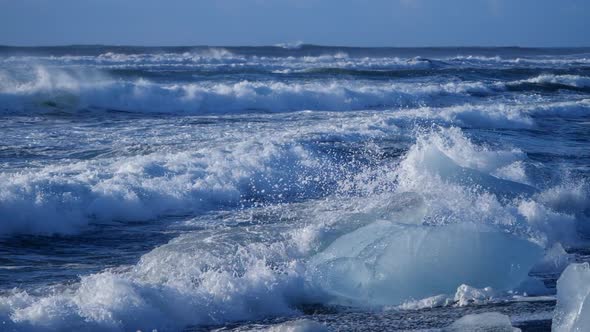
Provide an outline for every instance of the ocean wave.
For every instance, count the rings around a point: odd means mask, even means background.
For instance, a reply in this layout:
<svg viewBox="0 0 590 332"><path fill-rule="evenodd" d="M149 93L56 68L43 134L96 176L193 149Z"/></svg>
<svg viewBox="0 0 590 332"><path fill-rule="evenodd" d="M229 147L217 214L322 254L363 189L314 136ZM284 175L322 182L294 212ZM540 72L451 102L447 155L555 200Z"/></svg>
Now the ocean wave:
<svg viewBox="0 0 590 332"><path fill-rule="evenodd" d="M98 109L138 112L185 113L192 114L245 112L255 110L272 112L306 110L353 110L426 104L435 99L437 103L444 98L467 98L473 94L478 95L485 94L491 91L484 83L476 82L414 83L393 82L371 83L362 81L338 80L303 82L256 81L184 83L156 83L141 79L134 81L115 80L99 72L84 72L53 70L38 66L26 79L11 77L9 72L0 72L3 78L0 87L0 99L5 110L16 112L55 109L61 110Z"/></svg>
<svg viewBox="0 0 590 332"><path fill-rule="evenodd" d="M121 221L148 220L167 214L183 214L234 205L262 194L268 199L286 197L305 193L322 185L321 181L305 184L306 169L316 176L323 173L320 159L314 159L301 145L285 146L269 143L260 146L256 140L233 145L231 152L224 150L230 146L214 150L205 148L189 152L168 154L156 153L131 158L80 162L65 166L51 166L38 170L15 173L0 173L1 184L0 189L0 212L3 222L0 226L0 233L69 234L78 232L90 222L98 223L116 220ZM324 174L324 179L329 182L329 174ZM292 172L287 172L285 166Z"/></svg>
<svg viewBox="0 0 590 332"><path fill-rule="evenodd" d="M577 66L590 64L590 58L578 56L574 57L510 57L492 56L470 55L462 55L464 56L459 56L447 58L447 61L455 62L474 65L490 66L505 65L513 67L518 65L525 66L539 66L543 67L564 66Z"/></svg>
<svg viewBox="0 0 590 332"><path fill-rule="evenodd" d="M63 139L78 140L92 151L104 152L91 158L75 158L70 154L64 154L62 162L55 160L47 165L39 164L34 168L20 168L0 171L0 218L4 221L0 226L0 234L76 234L92 225L115 222L152 220L161 216L196 214L208 211L257 204L277 203L325 195L335 188L337 179L347 174L347 167L357 167L343 157L321 154L317 142L334 140L353 144L397 133L396 125L386 120L388 116L376 117L366 114L356 114L354 122L347 123L347 114L336 113L321 119L296 121L270 125L264 120L249 122L245 126L228 129L223 118L217 124L201 127L196 134L192 125L183 128L175 123L153 127L150 133L130 138L107 129L101 130L86 128L88 135L79 136L68 127L55 128L55 141L48 143L60 145ZM105 143L114 148L105 150L95 143L94 136L112 140ZM175 133L168 144L159 133L171 131ZM119 146L116 142L121 138L131 141ZM194 121L210 121L215 119L197 119ZM33 130L31 137L38 135ZM153 123L142 124L151 127Z"/></svg>
<svg viewBox="0 0 590 332"><path fill-rule="evenodd" d="M42 54L38 55L26 54L0 56L0 63L27 63L97 64L142 64L151 65L161 63L191 63L195 64L220 63L234 64L245 63L262 66L282 64L286 66L317 62L322 63L334 63L336 68L345 64L358 67L385 67L404 64L408 65L421 63L422 64L435 63L454 67L479 68L486 68L493 66L500 68L509 67L513 68L528 67L583 66L590 63L590 58L583 55L573 56L552 56L508 57L475 55L445 56L429 56L373 55L369 56L362 53L350 53L343 49L308 52L298 52L306 45L300 44L279 44L278 48L297 52L280 52L276 54L265 52L242 52L238 49L217 47L186 49L179 52L170 52L165 50L149 52L120 52L114 50L93 54Z"/></svg>
<svg viewBox="0 0 590 332"><path fill-rule="evenodd" d="M18 56L0 57L0 65L7 66L29 66L33 64L49 66L66 67L76 66L93 67L104 69L129 69L140 68L155 69L162 68L199 69L197 68L212 70L243 68L266 70L291 70L303 71L307 69L328 66L339 68L358 69L430 69L433 61L416 57L412 58L388 57L350 57L346 52L324 53L326 54L293 56L239 55L222 48L213 48L195 52L173 53L145 53L133 54L108 52L97 55L25 56Z"/></svg>
<svg viewBox="0 0 590 332"><path fill-rule="evenodd" d="M237 55L224 48L206 48L208 49L196 50L190 52L172 53L160 52L162 53L119 53L112 51L95 55L75 55L71 54L61 55L29 55L9 56L0 58L0 63L18 64L43 63L65 64L69 65L76 64L119 64L123 63L132 64L141 64L146 65L162 63L208 63L231 62L242 62L246 61L246 56Z"/></svg>
<svg viewBox="0 0 590 332"><path fill-rule="evenodd" d="M567 85L577 87L590 87L590 77L581 76L577 75L555 75L543 74L545 75L540 75L536 77L526 80L526 82L533 83L551 83L556 84Z"/></svg>
<svg viewBox="0 0 590 332"><path fill-rule="evenodd" d="M543 249L552 247L556 243L574 243L579 240L575 232L576 219L588 201L588 188L580 190L581 202L568 203L566 196L571 190L532 187L526 170L515 172L528 158L518 149L499 150L475 144L458 128L425 131L397 163L380 164L338 180L339 189L333 196L289 204L288 215L276 222L277 210L272 206L242 210L235 218L249 221L247 227L232 226L208 228L186 233L144 255L136 265L119 271L107 271L82 277L80 282L47 295L34 295L18 290L0 297L0 317L9 329L44 329L126 330L137 329L178 330L191 325L208 325L280 315L297 314L300 305L316 303L369 307L399 305L413 299L457 292L478 294L462 284L467 283L479 289L490 286L499 292L517 288L532 266L543 259ZM247 170L230 162L223 176L250 176ZM204 160L171 156L168 160L177 160L186 167ZM119 168L125 178L134 179L129 170L142 170L124 163ZM175 186L192 182L183 177ZM169 191L165 183L157 182L157 186ZM211 170L223 165L220 158ZM267 222L251 222L260 217ZM178 162L172 171L180 172ZM216 184L222 179L211 176ZM254 152L246 149L244 156Z"/></svg>
<svg viewBox="0 0 590 332"><path fill-rule="evenodd" d="M304 45L291 49L273 47L254 49L248 48L194 47L155 49L116 47L80 50L70 53L56 52L22 55L0 55L0 67L12 69L21 67L42 66L47 68L76 69L94 69L110 72L116 76L142 78L149 78L155 76L164 79L175 77L185 82L193 78L201 79L208 76L223 76L229 74L239 74L254 77L261 74L275 74L295 76L347 76L384 79L393 79L419 77L428 77L434 74L446 76L471 77L475 73L491 79L514 79L523 80L526 74L538 75L549 69L551 73L569 74L584 73L590 60L582 55L573 56L533 56L529 58L517 58L489 57L477 55L448 57L434 54L429 57L401 53L379 52L373 54L354 49L338 48L316 48ZM528 84L529 88L538 89L540 84L532 85Z"/></svg>
<svg viewBox="0 0 590 332"><path fill-rule="evenodd" d="M224 48L209 48L204 50L180 53L167 53L145 54L126 54L109 52L101 54L95 57L86 56L79 59L86 60L92 60L101 63L139 63L143 64L160 63L183 63L192 62L196 63L223 62L242 62L246 61L246 57L235 54ZM76 57L69 57L68 60L76 60ZM57 61L60 58L52 58Z"/></svg>
<svg viewBox="0 0 590 332"><path fill-rule="evenodd" d="M281 43L274 45L277 47L283 48L286 49L299 49L303 46L306 45L301 41L295 41L297 42L285 43Z"/></svg>
<svg viewBox="0 0 590 332"><path fill-rule="evenodd" d="M465 127L480 128L514 129L523 128L534 128L537 124L537 119L549 116L559 116L565 118L576 118L590 115L590 99L581 99L581 100L561 102L531 101L520 103L508 103L474 104L470 103L445 107L430 107L408 108L397 110L392 114L394 118L406 121L414 121L421 120Z"/></svg>
<svg viewBox="0 0 590 332"><path fill-rule="evenodd" d="M512 234L525 234L530 239L544 245L550 245L556 242L568 243L576 241L577 237L575 229L576 216L586 213L582 202L587 202L589 193L587 186L582 184L580 188L564 179L560 186L542 189L533 185L527 165L526 154L517 149L509 150L496 150L474 144L457 128L451 128L419 135L417 141L408 151L400 163L389 167L373 169L350 178L345 187L366 194L378 193L384 190L417 193L428 202L425 220L430 224L438 225L468 221L505 228ZM568 204L562 201L568 195L568 191L577 193Z"/></svg>
<svg viewBox="0 0 590 332"><path fill-rule="evenodd" d="M529 128L534 127L535 123L534 119L530 115L530 111L526 106L522 106L502 103L486 104L470 104L466 104L444 107L425 107L402 109L395 112L394 117L408 121L415 121L419 120L436 122L475 128Z"/></svg>
<svg viewBox="0 0 590 332"><path fill-rule="evenodd" d="M527 79L506 83L505 85L508 90L515 91L525 91L529 90L536 91L540 90L541 91L556 92L562 90L568 90L586 93L590 91L590 77L575 75L563 75L544 74Z"/></svg>
<svg viewBox="0 0 590 332"><path fill-rule="evenodd" d="M343 112L329 113L320 121L307 122L301 113L303 122L294 122L293 127L281 127L279 136L273 127L227 132L203 133L212 143L201 146L185 145L181 152L149 149L142 154L129 156L128 152L122 151L120 157L115 150L95 160L79 161L69 165L56 164L36 169L1 173L0 215L7 220L0 228L0 233L66 234L77 233L89 224L114 221L150 220L162 215L196 213L222 206L234 206L245 200L262 198L277 202L294 197L312 197L329 193L337 183L346 190L366 192L358 184L374 182L357 179L354 173L341 173L347 167L343 160L334 160L317 152L317 141L338 141L359 142L366 139L379 139L398 134L397 127L420 118L469 127L488 128L533 128L537 117L559 115L563 117L590 114L590 102L586 101L522 106L512 105L467 105L437 108L417 108L376 113L368 112ZM458 134L450 138L438 138L434 151L429 158L442 158L437 162L419 162L435 168L439 165L447 165L439 175L448 181L467 181L449 170L468 172L460 168L489 163L481 173L475 172L468 178L489 181L478 185L494 192L516 196L536 192L529 186L534 182L526 176L525 165L522 152L506 152L489 156L490 160L462 162L455 166L445 155L461 158L485 155ZM383 180L394 174L402 174L401 169L386 175L366 175ZM407 191L416 191L419 186L431 187L431 183L408 186ZM147 140L145 144L156 146L163 142ZM448 145L465 148L469 150L449 150ZM280 179L280 190L270 184ZM421 176L409 174L406 179L420 179ZM320 176L324 181L309 181ZM507 181L497 181L485 174ZM421 169L412 165L408 170ZM187 134L179 131L180 138ZM387 182L379 181L379 187Z"/></svg>

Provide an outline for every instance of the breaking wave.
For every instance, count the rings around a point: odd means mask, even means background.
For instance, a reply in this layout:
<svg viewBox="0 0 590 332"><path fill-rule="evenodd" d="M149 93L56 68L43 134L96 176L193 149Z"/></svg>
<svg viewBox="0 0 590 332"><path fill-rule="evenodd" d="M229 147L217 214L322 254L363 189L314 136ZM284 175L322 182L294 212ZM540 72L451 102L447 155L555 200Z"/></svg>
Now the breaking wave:
<svg viewBox="0 0 590 332"><path fill-rule="evenodd" d="M296 314L302 305L315 303L349 305L359 307L399 305L413 299L458 292L457 288L466 282L477 288L491 287L498 291L516 289L534 265L543 259L543 249L552 247L554 243L576 243L575 225L589 202L587 188L581 187L577 201L566 198L574 191L572 186L540 188L533 185L526 168L527 156L518 149L499 150L475 144L458 127L423 132L398 163L386 163L369 167L337 181L338 189L324 199L289 203L288 215L277 216L274 206L247 209L240 212L245 220L258 216L270 222L207 229L186 233L144 255L135 266L83 276L80 282L50 295L39 296L18 290L0 297L0 318L7 328L36 329L134 330L139 329L178 330L191 325L212 325L271 316ZM101 194L122 190L117 181L135 183L134 172L144 172L142 191L158 197L138 211L166 202L182 205L184 195L192 195L191 200L199 200L197 187L208 191L207 196L233 196L235 184L267 168L264 164L278 157L275 147L253 148L247 144L234 150L243 157L231 155L207 159L215 162L212 168L196 156L170 155L164 163L155 163L150 157L111 165L114 177L96 185ZM314 162L295 146L285 150L291 165ZM114 211L131 211L139 196L128 200L122 191L109 204L127 205ZM275 166L268 176L277 184L280 168ZM186 192L171 189L169 182L176 188L199 183ZM76 206L76 198L69 196L69 206ZM85 177L100 176L90 169ZM44 180L53 178L43 173Z"/></svg>
<svg viewBox="0 0 590 332"><path fill-rule="evenodd" d="M0 216L3 221L0 227L0 233L65 234L77 233L90 223L149 220L166 215L182 215L233 206L256 200L260 196L266 199L279 201L295 196L321 194L321 186L329 186L335 176L327 172L329 160L323 160L301 146L302 145L251 140L240 143L231 143L217 148L205 147L188 152L167 153L159 152L128 158L118 158L93 161L82 161L68 165L50 166L40 169L16 173L0 173ZM306 176L323 177L322 181L305 181Z"/></svg>
<svg viewBox="0 0 590 332"><path fill-rule="evenodd" d="M489 90L484 84L476 82L452 82L440 84L389 83L376 83L336 80L309 82L246 81L230 82L177 83L158 83L140 79L136 81L113 80L99 73L85 73L57 70L50 70L43 67L37 67L28 80L18 80L6 73L0 72L3 76L0 87L0 99L6 112L29 112L53 110L87 110L98 109L136 112L202 114L259 111L275 112L305 110L354 110L376 108L380 109L393 106L400 107L431 103L436 98L466 98L473 94L484 94Z"/></svg>

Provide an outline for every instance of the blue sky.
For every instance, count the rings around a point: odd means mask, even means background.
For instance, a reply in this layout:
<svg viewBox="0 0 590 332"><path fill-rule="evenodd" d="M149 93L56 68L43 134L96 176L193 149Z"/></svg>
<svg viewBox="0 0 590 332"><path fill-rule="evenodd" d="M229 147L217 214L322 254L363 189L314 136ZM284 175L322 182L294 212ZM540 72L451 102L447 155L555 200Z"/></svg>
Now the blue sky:
<svg viewBox="0 0 590 332"><path fill-rule="evenodd" d="M271 45L279 43L300 41L312 44L365 46L590 46L590 0L0 0L0 44L9 45L117 44L138 45Z"/></svg>

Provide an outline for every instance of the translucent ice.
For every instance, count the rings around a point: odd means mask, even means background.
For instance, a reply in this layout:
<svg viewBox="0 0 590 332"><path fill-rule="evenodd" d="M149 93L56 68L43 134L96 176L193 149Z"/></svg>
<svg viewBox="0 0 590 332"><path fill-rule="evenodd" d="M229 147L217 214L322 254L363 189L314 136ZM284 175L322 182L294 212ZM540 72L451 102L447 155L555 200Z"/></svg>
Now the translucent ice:
<svg viewBox="0 0 590 332"><path fill-rule="evenodd" d="M487 313L466 315L456 321L448 327L442 330L446 332L457 332L461 331L478 332L513 332L520 331L520 329L512 327L510 319L508 316L495 312L489 312Z"/></svg>
<svg viewBox="0 0 590 332"><path fill-rule="evenodd" d="M384 221L378 221L337 238L330 246L310 260L308 273L311 285L336 303L359 305L397 305L411 299L419 299L438 294L448 294L454 292L458 286L465 283L481 288L489 286L499 290L510 289L518 285L527 275L530 268L542 254L541 248L530 242L482 225L468 224L455 224L436 227L406 225Z"/></svg>
<svg viewBox="0 0 590 332"><path fill-rule="evenodd" d="M552 331L557 332L584 331L590 330L590 266L587 262L582 264L570 264L562 274L557 283L557 301L552 324Z"/></svg>
<svg viewBox="0 0 590 332"><path fill-rule="evenodd" d="M531 273L539 275L554 274L559 275L575 258L573 254L568 254L560 243L557 243L548 250L543 258L535 265L531 271Z"/></svg>

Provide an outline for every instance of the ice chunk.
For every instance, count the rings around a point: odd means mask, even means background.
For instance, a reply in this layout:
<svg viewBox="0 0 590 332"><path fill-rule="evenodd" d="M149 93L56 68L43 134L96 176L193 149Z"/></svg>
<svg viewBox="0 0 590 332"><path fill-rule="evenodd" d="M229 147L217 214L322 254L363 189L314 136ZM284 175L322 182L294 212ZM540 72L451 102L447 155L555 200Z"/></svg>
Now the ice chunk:
<svg viewBox="0 0 590 332"><path fill-rule="evenodd" d="M440 307L453 305L454 306L464 306L472 304L481 304L494 299L495 293L491 287L487 287L480 289L463 284L457 288L457 289L454 295L442 294L418 300L414 300L405 302L401 305L396 307L397 309L406 310L414 310L426 308Z"/></svg>
<svg viewBox="0 0 590 332"><path fill-rule="evenodd" d="M453 299L447 295L442 294L419 300L414 300L405 302L399 306L395 307L395 309L406 310L415 310L427 308L443 307L451 305L454 303Z"/></svg>
<svg viewBox="0 0 590 332"><path fill-rule="evenodd" d="M508 316L495 312L486 312L488 313L474 314L467 315L459 319L442 331L448 332L458 332L462 331L477 332L515 332L521 330L513 327Z"/></svg>
<svg viewBox="0 0 590 332"><path fill-rule="evenodd" d="M511 289L525 279L530 268L542 255L541 248L530 242L482 225L470 224L454 224L436 227L426 226L405 225L383 221L377 221L340 237L322 252L313 257L309 262L308 277L313 290L322 293L336 303L358 305L397 305L412 299L418 299L440 294L448 294L454 292L458 285L465 283L481 288L489 286L499 290Z"/></svg>
<svg viewBox="0 0 590 332"><path fill-rule="evenodd" d="M494 292L491 287L487 287L480 289L463 284L457 288L454 298L455 301L458 306L465 306L470 304L475 303L479 304L488 301L493 298Z"/></svg>
<svg viewBox="0 0 590 332"><path fill-rule="evenodd" d="M590 266L587 262L582 264L570 264L565 270L557 282L557 302L553 318L552 327L552 331L557 332L586 331L590 331Z"/></svg>

